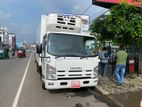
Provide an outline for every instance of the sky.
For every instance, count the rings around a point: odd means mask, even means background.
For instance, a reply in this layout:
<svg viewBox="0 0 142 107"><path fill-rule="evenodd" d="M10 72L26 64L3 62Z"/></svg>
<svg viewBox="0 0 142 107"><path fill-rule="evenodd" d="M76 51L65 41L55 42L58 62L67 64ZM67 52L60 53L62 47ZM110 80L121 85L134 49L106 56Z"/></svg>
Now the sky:
<svg viewBox="0 0 142 107"><path fill-rule="evenodd" d="M41 14L42 15L48 14L50 13L69 14L73 14L77 15L81 14L88 15L90 18L91 21L106 11L108 10L104 8L98 6L92 5L92 0L0 0L0 26L5 26L7 27L9 32L12 32L16 34L16 38L18 42L26 41L31 43L36 41L37 31L40 21Z"/></svg>

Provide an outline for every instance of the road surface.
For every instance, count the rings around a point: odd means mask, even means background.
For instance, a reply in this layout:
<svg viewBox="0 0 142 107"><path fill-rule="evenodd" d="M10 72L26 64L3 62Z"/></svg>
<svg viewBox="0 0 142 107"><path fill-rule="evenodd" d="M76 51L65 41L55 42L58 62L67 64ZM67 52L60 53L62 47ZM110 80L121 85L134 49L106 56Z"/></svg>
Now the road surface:
<svg viewBox="0 0 142 107"><path fill-rule="evenodd" d="M39 75L36 71L36 67L34 54L33 53L24 58L13 58L6 60L0 60L0 107L74 107L79 104L83 105L83 107L108 107L108 105L98 96L94 96L87 88L75 89L56 90L53 91L43 90L41 86L41 83Z"/></svg>

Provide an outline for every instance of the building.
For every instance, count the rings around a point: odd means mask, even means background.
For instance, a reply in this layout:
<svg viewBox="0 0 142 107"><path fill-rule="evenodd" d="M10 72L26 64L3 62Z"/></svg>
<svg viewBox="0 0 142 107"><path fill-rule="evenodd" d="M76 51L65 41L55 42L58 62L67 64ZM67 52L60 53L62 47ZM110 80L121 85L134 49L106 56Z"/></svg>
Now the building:
<svg viewBox="0 0 142 107"><path fill-rule="evenodd" d="M0 42L5 45L8 45L8 31L7 27L0 26Z"/></svg>

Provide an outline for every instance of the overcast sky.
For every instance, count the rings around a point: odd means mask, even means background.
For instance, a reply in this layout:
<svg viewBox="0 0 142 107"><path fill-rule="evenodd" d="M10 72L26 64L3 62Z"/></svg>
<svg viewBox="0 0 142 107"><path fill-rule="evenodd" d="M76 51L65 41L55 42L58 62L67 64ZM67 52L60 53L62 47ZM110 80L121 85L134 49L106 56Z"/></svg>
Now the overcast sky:
<svg viewBox="0 0 142 107"><path fill-rule="evenodd" d="M95 18L101 14L102 13L106 11L106 9L93 5L91 7L92 1L93 0L0 0L0 25L8 27L9 32L13 32L16 33L17 41L21 41L20 42L25 40L29 42L34 42L36 41L37 29L40 22L40 16L43 14L53 13L68 14L81 14L90 6L89 10L84 13L85 15L89 15L91 20Z"/></svg>

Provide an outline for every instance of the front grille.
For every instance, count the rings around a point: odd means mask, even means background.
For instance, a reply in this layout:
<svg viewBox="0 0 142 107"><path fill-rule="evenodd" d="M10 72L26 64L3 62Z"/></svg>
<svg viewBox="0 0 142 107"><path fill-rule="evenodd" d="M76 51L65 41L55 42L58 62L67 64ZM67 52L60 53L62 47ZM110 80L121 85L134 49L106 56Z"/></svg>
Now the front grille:
<svg viewBox="0 0 142 107"><path fill-rule="evenodd" d="M70 77L73 76L82 76L82 74L73 74L69 75Z"/></svg>
<svg viewBox="0 0 142 107"><path fill-rule="evenodd" d="M92 72L92 70L57 70L57 79L78 79L91 78Z"/></svg>
<svg viewBox="0 0 142 107"><path fill-rule="evenodd" d="M71 70L68 72L82 72L82 70Z"/></svg>
<svg viewBox="0 0 142 107"><path fill-rule="evenodd" d="M82 79L90 79L90 77L82 77L74 78L76 77L72 78L58 78L58 80L72 80L77 79L75 80Z"/></svg>
<svg viewBox="0 0 142 107"><path fill-rule="evenodd" d="M63 70L58 70L60 71L56 71L59 72L66 72Z"/></svg>

